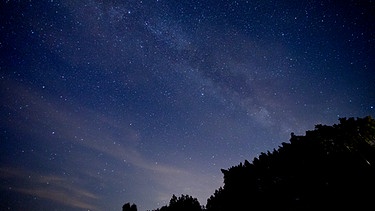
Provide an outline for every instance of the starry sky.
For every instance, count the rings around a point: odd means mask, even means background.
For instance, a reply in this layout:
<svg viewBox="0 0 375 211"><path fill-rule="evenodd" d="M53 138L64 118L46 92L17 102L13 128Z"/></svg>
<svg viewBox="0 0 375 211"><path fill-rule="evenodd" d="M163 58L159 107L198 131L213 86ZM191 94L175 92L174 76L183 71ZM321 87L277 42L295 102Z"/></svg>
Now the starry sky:
<svg viewBox="0 0 375 211"><path fill-rule="evenodd" d="M184 1L162 0L63 0L2 0L0 4L0 142L0 210L120 210L125 202L137 203L138 210L155 209L167 204L172 195L190 194L205 205L208 197L224 183L220 169L237 165L246 159L250 161L262 152L271 151L289 140L291 132L301 136L317 124L336 124L339 117L354 117L375 116L375 3L370 0L347 1L231 0Z"/></svg>

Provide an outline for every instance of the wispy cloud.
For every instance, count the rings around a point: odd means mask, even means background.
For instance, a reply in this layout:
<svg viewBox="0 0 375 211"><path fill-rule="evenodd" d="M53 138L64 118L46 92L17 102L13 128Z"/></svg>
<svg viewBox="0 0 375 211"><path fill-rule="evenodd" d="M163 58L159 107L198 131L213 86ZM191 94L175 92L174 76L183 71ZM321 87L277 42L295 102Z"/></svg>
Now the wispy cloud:
<svg viewBox="0 0 375 211"><path fill-rule="evenodd" d="M29 195L40 198L49 200L56 203L69 207L86 209L93 210L100 210L102 209L94 204L100 198L93 193L86 190L76 185L66 178L55 175L47 174L41 174L34 171L24 169L16 168L12 168L2 167L0 170L0 179L5 180L22 181L20 182L12 183L15 185L11 187L2 187L8 190L20 193Z"/></svg>

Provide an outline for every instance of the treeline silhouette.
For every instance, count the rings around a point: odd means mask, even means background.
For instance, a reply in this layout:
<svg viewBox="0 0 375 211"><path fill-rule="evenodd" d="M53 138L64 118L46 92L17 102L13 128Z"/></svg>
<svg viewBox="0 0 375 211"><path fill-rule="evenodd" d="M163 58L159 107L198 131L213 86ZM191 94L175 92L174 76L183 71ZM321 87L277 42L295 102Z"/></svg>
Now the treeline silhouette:
<svg viewBox="0 0 375 211"><path fill-rule="evenodd" d="M206 207L201 206L196 198L186 195L180 197L172 196L169 204L153 211L220 211L243 210L325 210L329 209L336 210L342 209L347 210L371 210L375 209L375 121L371 116L361 118L339 118L339 124L331 126L316 125L315 130L306 132L305 136L298 136L291 134L290 143L283 142L281 146L272 152L262 153L250 163L247 160L226 170L220 169L224 175L224 186L217 189L207 201Z"/></svg>

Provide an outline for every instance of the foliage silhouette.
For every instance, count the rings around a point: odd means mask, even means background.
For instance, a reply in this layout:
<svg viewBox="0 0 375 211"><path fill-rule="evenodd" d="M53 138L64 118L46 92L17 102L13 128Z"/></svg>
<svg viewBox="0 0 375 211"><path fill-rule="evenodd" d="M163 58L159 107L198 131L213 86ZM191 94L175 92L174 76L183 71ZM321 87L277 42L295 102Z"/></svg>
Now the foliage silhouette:
<svg viewBox="0 0 375 211"><path fill-rule="evenodd" d="M170 200L169 205L170 206L164 206L159 209L153 211L202 211L202 208L200 204L197 199L192 197L193 196L186 195L182 195L179 197L177 198L174 194Z"/></svg>
<svg viewBox="0 0 375 211"><path fill-rule="evenodd" d="M197 199L187 195L183 195L178 198L173 195L168 205L153 211L202 211L261 210L323 210L330 209L337 210L341 209L364 210L374 209L373 200L375 196L375 120L370 116L362 118L339 118L339 124L331 126L316 125L315 130L306 132L305 136L298 136L291 134L290 143L283 142L279 148L267 153L262 152L252 163L246 160L238 165L227 169L220 169L224 175L224 186L216 190L213 195L209 197L205 208L201 207Z"/></svg>
<svg viewBox="0 0 375 211"><path fill-rule="evenodd" d="M130 203L127 203L123 205L122 210L123 211L137 211L137 206L134 204L130 205Z"/></svg>
<svg viewBox="0 0 375 211"><path fill-rule="evenodd" d="M282 143L282 147L272 152L262 153L251 164L247 161L237 166L232 167L227 170L222 169L224 176L224 187L216 191L207 201L207 211L228 210L267 210L271 209L284 210L301 210L344 209L352 208L357 210L375 206L372 202L374 197L375 180L375 171L374 167L375 161L375 121L370 117L363 118L340 118L340 124L331 126L317 125L314 131L307 131L305 136L299 136L291 135L290 143Z"/></svg>

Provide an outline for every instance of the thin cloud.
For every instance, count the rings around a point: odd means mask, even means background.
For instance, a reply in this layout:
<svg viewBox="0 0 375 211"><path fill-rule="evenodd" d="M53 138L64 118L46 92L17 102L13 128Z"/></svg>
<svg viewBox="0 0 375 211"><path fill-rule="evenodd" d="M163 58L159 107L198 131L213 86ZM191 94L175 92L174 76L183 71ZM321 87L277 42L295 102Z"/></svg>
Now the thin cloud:
<svg viewBox="0 0 375 211"><path fill-rule="evenodd" d="M12 168L2 167L0 170L0 178L5 180L20 181L18 182L14 182L14 187L2 187L8 190L40 198L49 200L56 203L70 207L86 209L93 210L101 210L99 206L95 206L96 202L99 198L98 196L84 189L77 186L72 183L66 178L61 177L56 175L45 174L45 175L35 172L29 170Z"/></svg>

